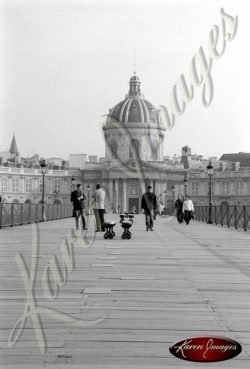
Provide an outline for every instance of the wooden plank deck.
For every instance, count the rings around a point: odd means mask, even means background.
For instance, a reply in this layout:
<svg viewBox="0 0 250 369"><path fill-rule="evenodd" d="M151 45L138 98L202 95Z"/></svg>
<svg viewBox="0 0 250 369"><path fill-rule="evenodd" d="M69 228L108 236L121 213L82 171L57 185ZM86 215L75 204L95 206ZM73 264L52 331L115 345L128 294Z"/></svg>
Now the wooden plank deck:
<svg viewBox="0 0 250 369"><path fill-rule="evenodd" d="M248 368L250 356L250 296L249 277L250 233L194 222L189 225L179 225L174 218L158 217L154 232L145 232L143 215L137 215L132 230L132 240L121 240L122 229L118 223L115 228L116 236L114 240L103 240L103 234L94 232L91 215L87 235L74 232L74 218L42 223L17 227L2 229L0 243L1 251L0 320L1 368L29 369L47 368L92 369L110 369L207 368ZM234 359L218 363L193 363L175 358L169 351L170 345L185 338L200 335L217 335L235 339L243 346L242 353ZM23 327L15 332L17 340L12 347L8 347L8 340L15 323L22 318ZM23 280L26 274L26 289L30 291L28 278L32 277L31 262L37 267L34 273L34 288L28 299ZM41 310L33 310L33 320L30 314L24 322L24 310L28 301ZM21 276L16 257L18 253L22 254L26 266L18 259L24 277ZM58 292L55 298L48 297L55 292L54 278L58 279ZM76 321L67 322L69 315ZM40 352L43 346L47 346L44 353ZM94 321L92 325L85 327L90 321ZM115 215L108 218L119 220Z"/></svg>

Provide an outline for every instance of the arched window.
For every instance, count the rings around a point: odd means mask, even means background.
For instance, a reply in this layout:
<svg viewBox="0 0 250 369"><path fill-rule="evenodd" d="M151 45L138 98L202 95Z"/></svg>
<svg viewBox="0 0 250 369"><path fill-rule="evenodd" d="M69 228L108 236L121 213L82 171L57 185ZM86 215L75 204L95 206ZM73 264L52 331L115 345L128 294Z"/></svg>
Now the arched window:
<svg viewBox="0 0 250 369"><path fill-rule="evenodd" d="M18 204L19 202L19 200L17 199L15 199L11 202L14 204Z"/></svg>
<svg viewBox="0 0 250 369"><path fill-rule="evenodd" d="M54 204L60 205L61 203L61 201L57 199L54 201Z"/></svg>
<svg viewBox="0 0 250 369"><path fill-rule="evenodd" d="M27 204L31 204L31 200L30 199L26 199L25 202Z"/></svg>
<svg viewBox="0 0 250 369"><path fill-rule="evenodd" d="M131 143L129 151L129 158L131 158L135 157L135 156L139 158L139 154L140 144L138 139L133 139L132 138Z"/></svg>

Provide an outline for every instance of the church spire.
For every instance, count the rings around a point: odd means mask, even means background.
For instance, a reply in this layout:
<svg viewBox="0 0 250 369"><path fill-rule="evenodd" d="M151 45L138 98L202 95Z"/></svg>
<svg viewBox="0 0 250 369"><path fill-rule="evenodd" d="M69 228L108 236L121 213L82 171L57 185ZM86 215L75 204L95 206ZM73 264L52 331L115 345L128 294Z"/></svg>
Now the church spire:
<svg viewBox="0 0 250 369"><path fill-rule="evenodd" d="M19 154L19 153L16 142L15 135L14 133L12 140L10 148L10 154L20 155Z"/></svg>

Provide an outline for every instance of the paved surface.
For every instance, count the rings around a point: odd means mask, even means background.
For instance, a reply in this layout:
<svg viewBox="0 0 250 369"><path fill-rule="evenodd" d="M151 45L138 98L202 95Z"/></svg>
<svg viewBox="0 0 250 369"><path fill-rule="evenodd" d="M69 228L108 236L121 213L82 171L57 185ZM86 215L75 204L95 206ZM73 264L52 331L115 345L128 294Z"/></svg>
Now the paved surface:
<svg viewBox="0 0 250 369"><path fill-rule="evenodd" d="M96 369L221 368L248 368L250 355L250 309L249 277L250 233L194 222L189 225L179 225L173 217L157 219L154 232L145 232L143 215L135 216L131 240L121 240L122 229L118 223L115 228L116 236L114 240L103 240L103 233L94 234L91 215L89 219L89 229L86 236L72 232L73 218L63 220L39 223L38 229L33 225L1 229L1 297L0 301L1 327L1 368L83 368ZM234 339L243 346L242 353L234 359L218 363L194 363L175 358L169 351L170 345L185 338L200 335L218 335Z"/></svg>

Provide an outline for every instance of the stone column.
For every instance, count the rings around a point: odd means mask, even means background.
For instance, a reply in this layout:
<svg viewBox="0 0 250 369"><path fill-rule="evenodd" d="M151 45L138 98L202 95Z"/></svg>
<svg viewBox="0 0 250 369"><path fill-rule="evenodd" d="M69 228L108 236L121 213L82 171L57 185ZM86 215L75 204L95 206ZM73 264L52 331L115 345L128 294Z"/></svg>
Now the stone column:
<svg viewBox="0 0 250 369"><path fill-rule="evenodd" d="M113 181L114 180L110 179L109 178L108 187L109 202L111 210L113 210L114 206L113 197Z"/></svg>
<svg viewBox="0 0 250 369"><path fill-rule="evenodd" d="M122 186L122 210L123 212L127 210L127 186L126 179L123 179Z"/></svg>
<svg viewBox="0 0 250 369"><path fill-rule="evenodd" d="M113 187L115 187L114 191L115 189L114 200L114 206L116 210L119 204L118 203L119 200L118 199L119 186L118 183L118 179L115 179L115 186Z"/></svg>
<svg viewBox="0 0 250 369"><path fill-rule="evenodd" d="M160 185L159 180L155 179L155 193L158 197L161 191L160 189Z"/></svg>
<svg viewBox="0 0 250 369"><path fill-rule="evenodd" d="M146 185L144 181L142 180L138 183L140 183L140 187L141 195L143 195L146 191Z"/></svg>

